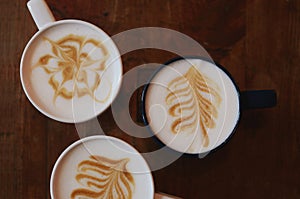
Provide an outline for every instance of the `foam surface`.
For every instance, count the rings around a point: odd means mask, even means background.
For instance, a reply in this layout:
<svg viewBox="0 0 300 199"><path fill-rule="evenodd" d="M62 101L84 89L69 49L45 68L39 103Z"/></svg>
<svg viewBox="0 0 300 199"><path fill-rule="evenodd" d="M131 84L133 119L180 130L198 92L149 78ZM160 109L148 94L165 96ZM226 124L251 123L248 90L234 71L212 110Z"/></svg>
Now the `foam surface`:
<svg viewBox="0 0 300 199"><path fill-rule="evenodd" d="M32 41L23 57L23 65L21 74L24 85L25 91L28 95L30 100L36 105L39 110L54 119L63 120L67 122L75 122L84 121L98 114L108 107L118 91L121 82L122 72L122 65L118 50L111 39L101 30L94 26L84 22L80 23L73 20L57 21L55 25L37 34ZM79 58L84 60L84 64L88 64L88 66L81 66L79 70L84 71L79 73L74 72L73 78L82 81L76 85L68 76L72 73L71 69L63 71L65 66L70 65L68 62L76 61L73 67L76 71L80 62ZM88 63L90 59L95 60L105 58L104 51L105 49L108 55L107 59L103 65L101 71L99 69L102 62ZM63 88L73 92L74 97L71 99L66 99ZM60 50L62 48L71 55L75 56L73 60L63 55ZM86 42L83 46L79 47L79 42L76 42L74 38L82 38L82 42ZM95 45L95 41L99 42L103 47L103 51ZM37 64L42 61L47 55L49 60L44 59L45 65ZM62 40L71 36L65 44ZM53 75L56 82L50 82ZM58 84L57 89L52 88ZM60 43L60 46L53 48ZM60 61L61 66L57 66ZM81 97L78 93L82 93ZM88 56L88 59L83 56Z"/></svg>
<svg viewBox="0 0 300 199"><path fill-rule="evenodd" d="M154 190L151 172L147 164L140 154L132 147L128 144L113 137L97 136L86 138L82 143L80 141L73 144L62 154L55 165L51 179L51 193L54 199L59 199L70 198L71 194L74 190L84 188L93 191L92 187L88 188L76 180L76 176L78 173L78 165L83 161L89 160L91 155L107 158L111 161L114 160L126 160L126 170L132 175L134 183L133 194L132 199L153 199ZM101 163L102 159L99 159L99 163Z"/></svg>
<svg viewBox="0 0 300 199"><path fill-rule="evenodd" d="M160 70L156 76L152 80L147 92L145 106L147 119L149 120L151 128L159 139L168 146L178 151L188 153L202 153L207 152L215 148L224 142L229 137L237 123L239 116L239 98L237 90L235 86L223 70L208 62L198 59L190 59L186 60L181 60L174 62ZM206 79L205 83L200 87L205 90L209 87L211 92L213 90L219 94L216 94L201 91L192 85L197 85L201 78ZM174 107L176 103L181 105L177 109L177 113L170 115L170 107ZM201 75L188 75L192 67L196 68ZM178 127L180 132L174 132L173 128L177 121L182 121ZM165 99L169 98L171 92L175 97L171 104ZM211 116L207 119L216 124L213 124L206 121L203 116L204 113ZM209 102L211 105L209 111L203 109ZM187 86L193 91L188 92L182 90ZM183 77L185 80L192 79L190 83L183 82ZM216 108L217 115L213 115L213 108ZM218 105L217 95L221 98ZM192 112L196 112L195 116L191 117ZM183 118L188 118L184 122Z"/></svg>

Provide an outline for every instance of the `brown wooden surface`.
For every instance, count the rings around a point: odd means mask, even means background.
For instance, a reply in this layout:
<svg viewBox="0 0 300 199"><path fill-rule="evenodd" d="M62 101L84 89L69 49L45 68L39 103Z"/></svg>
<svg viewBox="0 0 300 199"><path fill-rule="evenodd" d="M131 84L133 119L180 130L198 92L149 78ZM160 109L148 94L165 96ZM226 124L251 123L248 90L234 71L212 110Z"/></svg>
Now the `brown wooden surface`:
<svg viewBox="0 0 300 199"><path fill-rule="evenodd" d="M241 90L252 89L275 88L278 94L278 106L272 109L249 111L243 113L241 121L235 134L228 144L224 147L202 159L187 157L182 157L166 168L153 172L156 190L189 199L202 198L285 198L289 199L300 198L300 91L300 0L186 0L75 0L46 0L57 19L75 18L89 21L99 26L111 35L133 28L148 26L156 26L177 30L191 37L204 46L214 59L224 65L234 76ZM19 74L19 61L26 43L37 30L26 7L26 1L12 0L1 0L0 25L0 145L0 199L21 198L49 198L49 181L52 168L60 153L64 149L78 138L74 125L61 123L48 119L36 110L27 99L22 89ZM98 118L106 133L123 139L129 142L139 150L152 150L152 141L133 138L122 132L114 122L110 108ZM169 56L154 50L140 50L123 56L124 72L140 64L152 62L164 62ZM133 98L130 107L133 119L137 120L137 99Z"/></svg>

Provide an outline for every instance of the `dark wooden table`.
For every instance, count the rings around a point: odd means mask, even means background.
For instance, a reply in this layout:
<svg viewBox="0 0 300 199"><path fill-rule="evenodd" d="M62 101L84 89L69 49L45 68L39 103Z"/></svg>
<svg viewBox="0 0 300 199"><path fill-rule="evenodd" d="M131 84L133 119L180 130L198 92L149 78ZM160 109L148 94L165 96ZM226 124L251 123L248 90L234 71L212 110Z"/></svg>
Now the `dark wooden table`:
<svg viewBox="0 0 300 199"><path fill-rule="evenodd" d="M129 29L149 26L169 28L183 33L191 37L204 46L214 60L222 64L235 78L241 90L250 89L276 89L278 96L278 104L274 109L254 110L244 112L236 133L222 149L210 154L203 159L183 156L167 167L153 172L156 191L166 192L189 199L208 198L285 198L289 199L300 198L300 84L300 0L212 0L123 0L61 0L46 0L57 19L75 18L85 20L98 25L109 34L113 35ZM19 72L19 62L25 45L37 29L26 7L26 1L1 0L0 51L0 173L0 199L21 198L50 198L49 189L49 181L52 168L57 158L64 149L79 138L75 126L54 121L39 113L28 101L21 87ZM127 141L141 151L152 150L153 140L134 138L123 132L114 121L110 108L97 118L106 134L118 137ZM123 55L124 73L141 64L153 62L162 63L173 56L158 50L144 49ZM133 120L138 122L138 93L132 97L130 109Z"/></svg>

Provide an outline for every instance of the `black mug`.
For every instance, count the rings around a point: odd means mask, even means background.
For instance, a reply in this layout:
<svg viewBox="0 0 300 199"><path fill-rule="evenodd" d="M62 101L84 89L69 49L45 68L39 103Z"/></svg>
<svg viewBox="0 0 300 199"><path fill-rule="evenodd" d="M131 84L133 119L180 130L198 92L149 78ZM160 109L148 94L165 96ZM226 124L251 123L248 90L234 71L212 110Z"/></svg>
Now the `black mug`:
<svg viewBox="0 0 300 199"><path fill-rule="evenodd" d="M234 80L228 71L222 66L208 59L200 57L179 57L169 61L160 67L152 76L149 81L144 87L141 98L142 106L142 116L144 124L148 126L150 131L157 136L163 144L179 152L187 154L204 154L216 149L228 141L235 131L240 119L242 111L247 109L266 108L272 107L276 105L277 98L275 90L262 90L240 91Z"/></svg>

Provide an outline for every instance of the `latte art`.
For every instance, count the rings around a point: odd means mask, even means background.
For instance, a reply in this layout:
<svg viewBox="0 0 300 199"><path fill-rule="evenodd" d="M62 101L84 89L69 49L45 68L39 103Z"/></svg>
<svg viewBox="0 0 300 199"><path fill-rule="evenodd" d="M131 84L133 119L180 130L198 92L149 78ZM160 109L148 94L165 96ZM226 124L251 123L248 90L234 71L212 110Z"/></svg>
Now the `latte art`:
<svg viewBox="0 0 300 199"><path fill-rule="evenodd" d="M77 182L85 188L75 189L71 194L71 199L92 199L90 198L99 199L107 199L105 198L114 199L132 199L135 184L133 176L127 170L127 163L131 160L128 158L118 160L114 160L99 156L90 156L90 160L84 160L78 164L78 172L76 176Z"/></svg>
<svg viewBox="0 0 300 199"><path fill-rule="evenodd" d="M117 138L101 135L83 138L74 143L65 150L58 159L53 169L50 182L50 191L52 199L153 199L154 193L154 188L151 172L146 162L140 154L130 145Z"/></svg>
<svg viewBox="0 0 300 199"><path fill-rule="evenodd" d="M77 35L70 34L56 41L54 41L46 37L45 36L44 41L50 44L52 51L40 57L37 63L31 69L42 68L49 76L48 82L54 91L53 102L54 104L58 96L68 99L72 99L75 95L79 98L83 96L88 95L94 99L95 101L103 103L108 100L111 90L109 92L107 96L105 96L101 99L96 98L94 93L101 83L101 78L99 72L103 72L106 68L106 62L109 56L108 52L105 46L98 40Z"/></svg>
<svg viewBox="0 0 300 199"><path fill-rule="evenodd" d="M73 123L86 121L100 114L110 105L117 94L121 85L122 71L122 64L119 52L113 41L107 34L97 27L91 24L77 20L63 20L55 22L48 27L36 33L26 46L21 61L21 80L25 93L33 105L43 114L51 118L62 122Z"/></svg>
<svg viewBox="0 0 300 199"><path fill-rule="evenodd" d="M182 76L173 79L168 85L170 91L165 100L168 107L168 112L170 116L174 118L171 127L171 132L176 134L177 133L192 133L196 130L199 122L202 131L204 142L203 140L203 144L206 148L209 143L209 139L207 133L207 128L211 129L216 127L215 121L218 117L218 108L222 100L218 92L219 89L216 83L212 80L200 73L198 69L193 66L191 66L189 70Z"/></svg>
<svg viewBox="0 0 300 199"><path fill-rule="evenodd" d="M146 90L144 89L145 115L151 130L165 145L180 152L195 154L208 152L220 145L227 139L233 130L239 118L239 97L237 89L230 78L222 69L210 62L196 58L189 58L187 59L182 59L171 62L159 70L151 80Z"/></svg>

